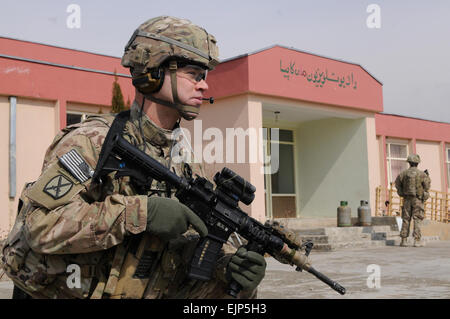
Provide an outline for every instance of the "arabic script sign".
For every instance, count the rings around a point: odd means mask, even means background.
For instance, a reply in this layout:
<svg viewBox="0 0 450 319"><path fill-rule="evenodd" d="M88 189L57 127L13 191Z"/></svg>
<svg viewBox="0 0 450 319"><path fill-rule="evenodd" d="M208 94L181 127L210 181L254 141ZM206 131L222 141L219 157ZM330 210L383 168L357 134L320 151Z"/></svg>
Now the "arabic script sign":
<svg viewBox="0 0 450 319"><path fill-rule="evenodd" d="M283 62L280 58L280 71L287 80L297 77L303 78L309 83L310 83L316 87L323 87L329 82L333 82L329 84L337 85L337 87L344 88L348 87L350 88L357 89L357 83L356 78L354 78L353 72L350 74L339 74L337 75L333 72L329 72L327 68L324 71L318 68L314 71L310 72L304 69L302 70L301 66L296 67L296 62L290 61L289 64L283 67Z"/></svg>

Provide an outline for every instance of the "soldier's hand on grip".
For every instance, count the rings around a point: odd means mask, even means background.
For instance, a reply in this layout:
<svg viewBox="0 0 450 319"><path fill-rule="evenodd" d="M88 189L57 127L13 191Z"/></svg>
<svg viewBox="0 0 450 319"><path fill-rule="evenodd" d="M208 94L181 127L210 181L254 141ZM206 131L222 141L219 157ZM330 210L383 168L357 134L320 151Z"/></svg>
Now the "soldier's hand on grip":
<svg viewBox="0 0 450 319"><path fill-rule="evenodd" d="M149 197L147 203L147 231L159 237L163 240L169 240L177 237L188 230L190 223L198 233L203 237L207 235L208 231L206 226L200 218L185 205L173 199L161 197Z"/></svg>
<svg viewBox="0 0 450 319"><path fill-rule="evenodd" d="M240 247L235 254L231 259L228 265L229 276L241 285L243 291L249 291L253 290L257 287L264 277L265 273L266 266L266 262L264 256L252 251L248 251L244 247Z"/></svg>

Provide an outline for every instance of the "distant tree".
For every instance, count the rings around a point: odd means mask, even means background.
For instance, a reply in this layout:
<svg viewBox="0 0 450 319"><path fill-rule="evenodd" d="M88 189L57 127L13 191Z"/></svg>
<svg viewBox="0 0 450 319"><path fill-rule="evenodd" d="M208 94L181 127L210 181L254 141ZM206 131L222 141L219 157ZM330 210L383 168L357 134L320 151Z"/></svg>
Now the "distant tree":
<svg viewBox="0 0 450 319"><path fill-rule="evenodd" d="M114 71L114 79L113 86L111 110L112 113L118 113L124 110L125 110L125 104L123 96L120 85L118 82L118 78L116 74L116 71Z"/></svg>
<svg viewBox="0 0 450 319"><path fill-rule="evenodd" d="M126 109L130 109L131 105L130 99L128 95L126 106Z"/></svg>

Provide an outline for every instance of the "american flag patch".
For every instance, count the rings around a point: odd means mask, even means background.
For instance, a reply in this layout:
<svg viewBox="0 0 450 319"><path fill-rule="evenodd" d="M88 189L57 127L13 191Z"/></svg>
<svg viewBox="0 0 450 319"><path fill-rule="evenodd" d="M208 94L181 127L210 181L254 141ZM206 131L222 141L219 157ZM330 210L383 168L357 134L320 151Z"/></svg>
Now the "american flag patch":
<svg viewBox="0 0 450 319"><path fill-rule="evenodd" d="M74 149L60 157L59 160L64 167L78 180L82 183L86 181L93 176L94 172L81 155Z"/></svg>

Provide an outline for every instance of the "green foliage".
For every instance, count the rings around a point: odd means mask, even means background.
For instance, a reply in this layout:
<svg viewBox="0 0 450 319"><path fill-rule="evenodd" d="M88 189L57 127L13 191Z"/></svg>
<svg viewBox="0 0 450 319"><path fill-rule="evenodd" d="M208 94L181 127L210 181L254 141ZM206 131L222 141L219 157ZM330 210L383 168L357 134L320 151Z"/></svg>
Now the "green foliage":
<svg viewBox="0 0 450 319"><path fill-rule="evenodd" d="M113 81L112 101L111 108L112 106L112 113L118 113L126 109L124 100L120 85L118 82L118 78L116 74L116 72L114 72L115 76L114 83Z"/></svg>

